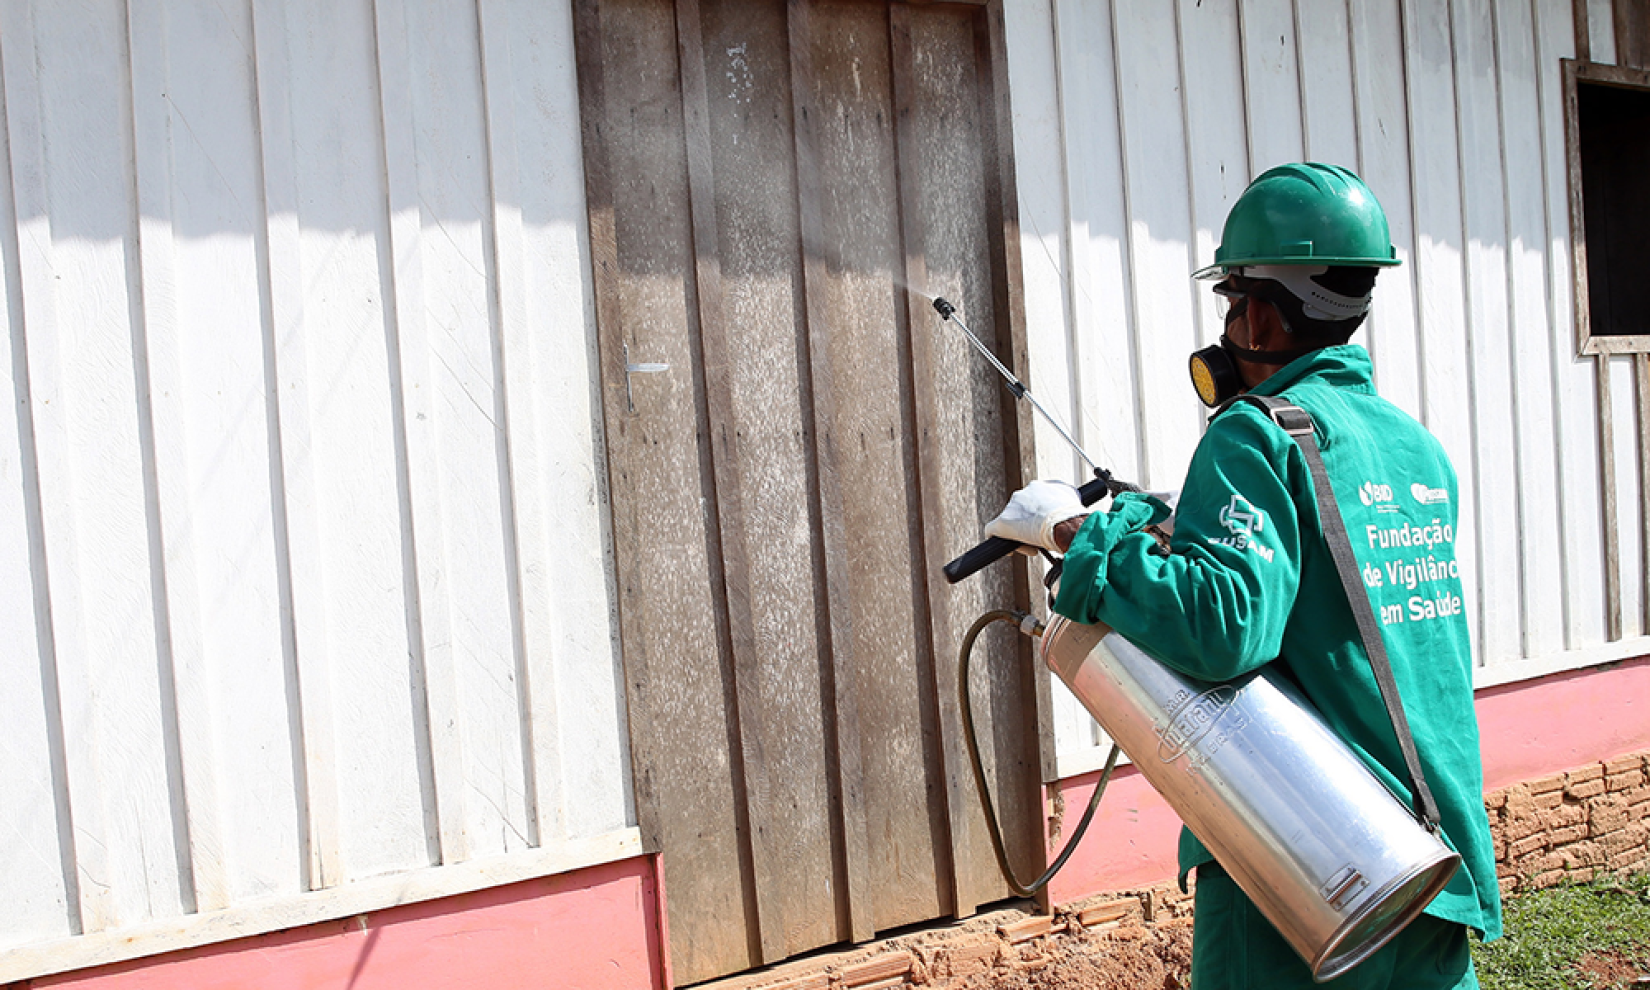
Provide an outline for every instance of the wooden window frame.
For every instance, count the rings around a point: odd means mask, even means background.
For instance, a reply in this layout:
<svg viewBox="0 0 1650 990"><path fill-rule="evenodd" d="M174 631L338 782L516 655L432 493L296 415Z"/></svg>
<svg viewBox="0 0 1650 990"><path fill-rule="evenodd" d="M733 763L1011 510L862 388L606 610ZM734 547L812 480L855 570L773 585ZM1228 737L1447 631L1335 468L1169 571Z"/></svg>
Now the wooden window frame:
<svg viewBox="0 0 1650 990"><path fill-rule="evenodd" d="M1650 334L1625 335L1592 333L1590 293L1588 279L1588 256L1581 170L1579 102L1579 85L1586 83L1643 91L1650 96L1650 71L1622 66L1563 58L1561 62L1564 106L1567 173L1569 196L1571 260L1575 326L1578 356L1650 353Z"/></svg>

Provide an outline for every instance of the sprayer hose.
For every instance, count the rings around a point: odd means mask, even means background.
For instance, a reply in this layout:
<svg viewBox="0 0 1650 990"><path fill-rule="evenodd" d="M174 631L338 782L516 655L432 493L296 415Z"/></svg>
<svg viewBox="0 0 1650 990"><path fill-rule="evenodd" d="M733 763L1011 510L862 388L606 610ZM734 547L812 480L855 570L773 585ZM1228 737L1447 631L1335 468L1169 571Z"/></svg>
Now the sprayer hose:
<svg viewBox="0 0 1650 990"><path fill-rule="evenodd" d="M1119 755L1119 748L1114 744L1110 749L1104 769L1082 817L1066 844L1050 866L1039 878L1029 884L1022 883L1015 874L1009 862L1003 837L987 782L975 732L969 683L970 658L976 641L982 632L994 622L1006 622L1019 627L1027 617L1024 613L1007 610L993 610L982 615L975 621L963 640L959 658L959 692L964 734L992 845L1001 870L1011 889L1019 896L1031 897L1047 885L1067 861L1089 825L1109 781Z"/></svg>

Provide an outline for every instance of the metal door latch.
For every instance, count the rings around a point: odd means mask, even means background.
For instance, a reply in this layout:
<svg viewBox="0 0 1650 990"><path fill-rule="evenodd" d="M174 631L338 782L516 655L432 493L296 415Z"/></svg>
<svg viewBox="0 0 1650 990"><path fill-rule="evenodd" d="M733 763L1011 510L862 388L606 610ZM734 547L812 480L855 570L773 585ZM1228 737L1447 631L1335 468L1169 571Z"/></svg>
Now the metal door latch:
<svg viewBox="0 0 1650 990"><path fill-rule="evenodd" d="M669 370L669 364L656 362L640 363L631 363L629 357L628 346L626 342L622 347L625 364L627 409L631 413L635 413L631 383L632 375L639 373L647 374L663 372Z"/></svg>

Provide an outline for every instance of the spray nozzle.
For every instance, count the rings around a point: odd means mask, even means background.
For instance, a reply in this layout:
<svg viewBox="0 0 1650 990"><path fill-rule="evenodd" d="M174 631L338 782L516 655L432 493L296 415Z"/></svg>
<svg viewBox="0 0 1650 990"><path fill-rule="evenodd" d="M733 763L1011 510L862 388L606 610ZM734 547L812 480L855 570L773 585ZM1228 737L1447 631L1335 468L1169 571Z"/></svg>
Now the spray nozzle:
<svg viewBox="0 0 1650 990"><path fill-rule="evenodd" d="M955 311L955 306L942 297L938 297L933 300L933 305L935 309L943 319L950 320Z"/></svg>

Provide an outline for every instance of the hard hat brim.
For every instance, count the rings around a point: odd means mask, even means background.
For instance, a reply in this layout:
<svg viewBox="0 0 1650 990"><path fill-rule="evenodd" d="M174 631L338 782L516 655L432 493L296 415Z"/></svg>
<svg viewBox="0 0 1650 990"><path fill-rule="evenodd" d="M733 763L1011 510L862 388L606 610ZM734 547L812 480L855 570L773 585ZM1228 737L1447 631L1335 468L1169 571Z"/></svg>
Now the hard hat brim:
<svg viewBox="0 0 1650 990"><path fill-rule="evenodd" d="M1243 258L1226 261L1219 261L1193 272L1191 277L1200 281L1224 277L1234 269L1267 266L1303 266L1394 267L1401 264L1401 260L1395 257L1385 259L1321 257L1297 256Z"/></svg>

